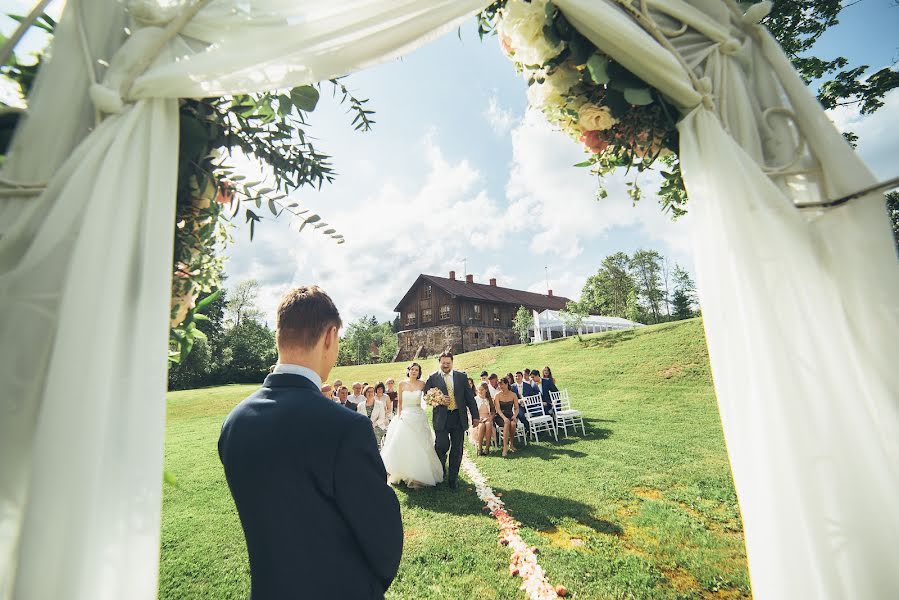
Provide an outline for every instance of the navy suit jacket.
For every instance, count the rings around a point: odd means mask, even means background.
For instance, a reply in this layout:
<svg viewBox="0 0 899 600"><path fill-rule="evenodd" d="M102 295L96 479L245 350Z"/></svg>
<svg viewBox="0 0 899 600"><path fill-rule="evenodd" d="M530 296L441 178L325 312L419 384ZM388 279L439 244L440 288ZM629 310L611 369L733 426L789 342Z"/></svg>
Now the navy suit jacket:
<svg viewBox="0 0 899 600"><path fill-rule="evenodd" d="M467 428L467 420L463 411L467 408L473 420L479 419L479 410L473 393L467 383L467 373L452 370L454 393L457 409L455 414L449 412L448 408L442 405L434 407L432 415L434 430L441 431L453 428ZM431 388L436 387L442 391L444 395L448 394L447 388L442 371L437 371L429 376L425 384L424 390L425 395Z"/></svg>
<svg viewBox="0 0 899 600"><path fill-rule="evenodd" d="M403 546L403 532L398 500L386 481L386 472L379 454L370 420L324 397L312 382L299 374L268 374L262 388L236 406L225 420L218 443L219 456L243 526L250 563L252 600L281 600L299 598L382 598L397 572Z"/></svg>
<svg viewBox="0 0 899 600"><path fill-rule="evenodd" d="M558 392L557 388L549 378L542 378L541 381L542 393L539 388L531 383L524 383L525 396L530 396L540 394L542 398L542 402L550 408L552 407L550 392Z"/></svg>

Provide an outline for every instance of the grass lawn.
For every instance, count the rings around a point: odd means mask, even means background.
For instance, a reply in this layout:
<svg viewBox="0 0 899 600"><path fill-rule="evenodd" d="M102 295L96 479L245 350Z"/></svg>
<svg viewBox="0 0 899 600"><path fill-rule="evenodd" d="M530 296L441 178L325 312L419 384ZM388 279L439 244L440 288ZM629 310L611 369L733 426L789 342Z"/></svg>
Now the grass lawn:
<svg viewBox="0 0 899 600"><path fill-rule="evenodd" d="M573 598L749 598L750 594L741 522L711 381L701 321L692 320L641 329L571 338L530 347L516 346L488 349L457 356L454 366L475 376L483 370L500 373L550 365L560 387L569 389L574 404L587 416L587 435L527 446L508 459L493 455L474 459L522 527L523 538L540 549L539 560L552 584L565 584ZM248 567L243 537L215 449L223 416L256 386L225 386L168 393L166 468L178 481L164 490L160 598L178 600L196 598L245 598L248 591ZM517 589L521 580L508 576L509 550L499 544L495 520L484 514L471 485L452 492L442 487L411 492L398 487L405 528L405 548L399 574L387 598L525 598ZM406 365L386 364L337 368L329 379L375 382L390 376L400 380ZM436 361L422 361L426 375L436 369Z"/></svg>

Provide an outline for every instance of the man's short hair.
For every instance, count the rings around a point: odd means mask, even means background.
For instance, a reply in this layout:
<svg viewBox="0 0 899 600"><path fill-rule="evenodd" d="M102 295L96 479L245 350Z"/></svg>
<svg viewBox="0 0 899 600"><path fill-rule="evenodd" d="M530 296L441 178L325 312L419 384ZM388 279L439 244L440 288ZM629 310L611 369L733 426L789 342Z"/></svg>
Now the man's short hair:
<svg viewBox="0 0 899 600"><path fill-rule="evenodd" d="M289 291L282 297L277 313L276 337L278 346L296 347L308 349L314 347L329 328L334 326L340 329L342 322L339 312L331 298L319 286L302 286Z"/></svg>
<svg viewBox="0 0 899 600"><path fill-rule="evenodd" d="M438 360L442 360L444 358L448 358L452 361L453 360L453 356L452 352L446 351L445 351L440 354Z"/></svg>
<svg viewBox="0 0 899 600"><path fill-rule="evenodd" d="M363 384L364 383L356 381L358 382L354 382L352 385L353 388L359 387L363 387Z"/></svg>
<svg viewBox="0 0 899 600"><path fill-rule="evenodd" d="M488 375L488 372L486 371L482 371L480 375L482 377L484 377Z"/></svg>
<svg viewBox="0 0 899 600"><path fill-rule="evenodd" d="M496 380L498 377L496 373L494 373L490 375L488 379L492 380Z"/></svg>
<svg viewBox="0 0 899 600"><path fill-rule="evenodd" d="M539 370L535 369L532 369L530 375L531 373L531 376L537 375L535 376L541 377L541 374Z"/></svg>
<svg viewBox="0 0 899 600"><path fill-rule="evenodd" d="M516 371L515 375L520 375L524 376L523 375L522 371Z"/></svg>

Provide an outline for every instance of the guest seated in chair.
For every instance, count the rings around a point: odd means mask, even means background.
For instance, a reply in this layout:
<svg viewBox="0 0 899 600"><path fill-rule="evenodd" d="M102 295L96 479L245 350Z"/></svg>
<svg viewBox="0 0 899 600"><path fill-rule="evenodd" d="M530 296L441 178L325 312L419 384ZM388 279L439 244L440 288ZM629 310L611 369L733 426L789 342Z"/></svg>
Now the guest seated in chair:
<svg viewBox="0 0 899 600"><path fill-rule="evenodd" d="M348 398L349 392L348 387L342 385L337 392L336 402L340 404L349 409L356 411L357 409L356 405L349 402Z"/></svg>
<svg viewBox="0 0 899 600"><path fill-rule="evenodd" d="M484 455L489 454L490 446L494 435L493 418L493 404L488 391L487 384L482 383L477 389L476 397L475 398L478 406L480 418L479 425L469 428L469 436L471 440L477 447L477 455Z"/></svg>
<svg viewBox="0 0 899 600"><path fill-rule="evenodd" d="M495 414L494 423L499 427L503 427L503 447L502 454L505 458L508 452L515 452L513 441L514 441L517 425L517 416L519 408L517 395L510 388L511 382L504 378L499 381L499 393L493 398Z"/></svg>
<svg viewBox="0 0 899 600"><path fill-rule="evenodd" d="M511 389L515 392L520 399L528 395L532 395L536 393L536 391L526 392L526 387L531 388L530 384L526 381L524 379L522 371L517 371L514 375L514 382ZM523 404L520 403L518 417L525 428L527 436L530 436L530 425L527 418L527 411Z"/></svg>
<svg viewBox="0 0 899 600"><path fill-rule="evenodd" d="M540 375L540 371L535 369L531 371L531 378L532 382L530 387L533 391L530 395L538 394L541 396L545 414L550 415L554 415L554 408L551 401L550 392L559 392L550 379L542 379Z"/></svg>
<svg viewBox="0 0 899 600"><path fill-rule="evenodd" d="M545 366L542 372L542 377L544 380L547 379L551 381L552 385L557 386L556 378L555 379L549 366Z"/></svg>

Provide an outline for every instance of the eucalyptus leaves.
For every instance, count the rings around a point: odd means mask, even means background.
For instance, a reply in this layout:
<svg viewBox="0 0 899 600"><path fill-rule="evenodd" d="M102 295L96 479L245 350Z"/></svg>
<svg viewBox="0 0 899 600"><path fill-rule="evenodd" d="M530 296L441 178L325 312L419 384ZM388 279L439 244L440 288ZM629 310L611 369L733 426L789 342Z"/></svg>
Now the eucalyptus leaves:
<svg viewBox="0 0 899 600"><path fill-rule="evenodd" d="M307 227L328 237L337 244L345 243L344 236L317 215L304 208L291 196L302 186L320 187L336 177L327 155L318 151L305 131L307 114L315 109L320 99L319 86L302 86L277 92L182 101L180 109L180 145L170 327L170 360L177 362L190 350L194 339L203 336L193 324L202 318L202 307L194 304L199 295L217 289L223 266L221 252L230 241L230 223L242 214L252 240L257 225L265 220L289 219L291 226L301 233ZM367 131L374 122L365 100L355 98L339 80L330 80L335 96L342 103L348 103L355 116L351 124L356 130ZM234 154L239 153L271 168L270 180L250 181L229 164Z"/></svg>

